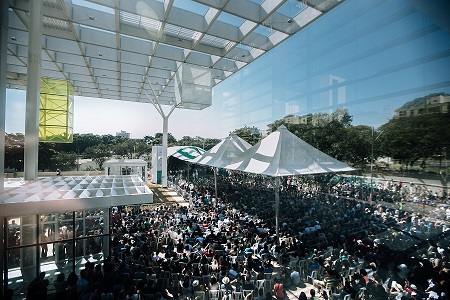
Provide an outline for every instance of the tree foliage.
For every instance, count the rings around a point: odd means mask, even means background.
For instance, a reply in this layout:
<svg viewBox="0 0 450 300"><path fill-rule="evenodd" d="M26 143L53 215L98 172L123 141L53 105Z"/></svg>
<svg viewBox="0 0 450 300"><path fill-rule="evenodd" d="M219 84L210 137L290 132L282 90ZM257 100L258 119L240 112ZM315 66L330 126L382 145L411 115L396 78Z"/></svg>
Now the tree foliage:
<svg viewBox="0 0 450 300"><path fill-rule="evenodd" d="M5 161L4 165L6 170L23 171L24 149L24 135L19 133L17 134L5 134Z"/></svg>
<svg viewBox="0 0 450 300"><path fill-rule="evenodd" d="M259 142L259 141L262 137L261 130L255 127L251 127L245 126L245 127L234 130L232 133L238 136L247 142L252 145L254 145Z"/></svg>
<svg viewBox="0 0 450 300"><path fill-rule="evenodd" d="M347 128L351 127L352 118L346 109L338 109L331 114L323 113L309 114L302 117L298 118L298 122L290 123L286 121L288 118L278 120L273 123L268 125L270 132L275 131L279 126L284 125L286 126L288 130L309 144L315 147L325 153L338 159L344 159L346 151L339 147L339 143L344 139L347 133Z"/></svg>
<svg viewBox="0 0 450 300"><path fill-rule="evenodd" d="M350 162L354 166L361 168L369 164L371 159L372 139L372 127L361 125L357 126L350 126L346 128L342 139L338 141L335 147L339 155L342 160ZM374 152L374 157L378 157L378 152Z"/></svg>
<svg viewBox="0 0 450 300"><path fill-rule="evenodd" d="M76 153L72 152L69 153L65 152L60 152L55 154L54 160L56 167L63 171L67 171L72 170L76 167L76 161L77 157Z"/></svg>
<svg viewBox="0 0 450 300"><path fill-rule="evenodd" d="M391 157L398 160L407 165L411 165L420 159L426 159L436 155L442 155L444 151L448 149L450 138L450 131L448 127L450 123L450 113L443 114L437 113L435 114L429 114L392 119L380 127L382 134L380 137L380 147L382 151L382 155Z"/></svg>
<svg viewBox="0 0 450 300"><path fill-rule="evenodd" d="M84 155L91 159L98 164L99 168L99 169L103 169L103 165L106 160L112 155L112 150L109 145L101 144L87 148Z"/></svg>

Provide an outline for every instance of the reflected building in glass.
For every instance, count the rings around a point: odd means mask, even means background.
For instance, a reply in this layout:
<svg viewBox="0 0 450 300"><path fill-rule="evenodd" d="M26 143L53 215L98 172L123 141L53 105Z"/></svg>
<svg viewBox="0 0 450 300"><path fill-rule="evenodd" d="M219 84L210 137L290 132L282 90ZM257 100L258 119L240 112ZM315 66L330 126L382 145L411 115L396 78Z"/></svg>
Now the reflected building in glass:
<svg viewBox="0 0 450 300"><path fill-rule="evenodd" d="M300 116L322 112L330 113L341 107L346 108L353 117L353 125L366 125L378 127L394 117L396 111L409 101L432 94L450 92L450 48L449 21L441 18L435 4L425 4L418 1L360 1L350 0L343 3L253 63L216 86L214 90L214 105L218 106L222 113L222 126L229 132L245 126L253 126L265 130L267 125L288 115Z"/></svg>

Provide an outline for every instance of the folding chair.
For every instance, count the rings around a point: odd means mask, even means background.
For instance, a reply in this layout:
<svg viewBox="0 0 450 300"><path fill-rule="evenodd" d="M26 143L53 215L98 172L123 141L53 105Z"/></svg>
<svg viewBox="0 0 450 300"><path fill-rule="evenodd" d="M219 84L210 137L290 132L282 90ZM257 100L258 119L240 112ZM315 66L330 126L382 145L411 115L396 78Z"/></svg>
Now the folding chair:
<svg viewBox="0 0 450 300"><path fill-rule="evenodd" d="M332 294L334 285L334 279L333 281L329 281L325 282L325 284L322 288L323 291L326 295L327 296L326 299L331 299Z"/></svg>
<svg viewBox="0 0 450 300"><path fill-rule="evenodd" d="M311 284L314 284L314 280L317 280L318 271L316 270L315 270L310 273L312 274L307 276L307 277L308 282L310 278L311 281Z"/></svg>
<svg viewBox="0 0 450 300"><path fill-rule="evenodd" d="M194 291L194 300L206 300L205 297L205 291Z"/></svg>
<svg viewBox="0 0 450 300"><path fill-rule="evenodd" d="M202 277L202 281L201 281L205 287L205 288L209 288L210 287L211 275L203 275Z"/></svg>
<svg viewBox="0 0 450 300"><path fill-rule="evenodd" d="M208 292L209 300L221 300L220 294L221 296L221 291L219 290L209 290Z"/></svg>
<svg viewBox="0 0 450 300"><path fill-rule="evenodd" d="M162 284L164 288L169 288L170 279L171 275L171 272L169 271L162 271L160 275L160 279L162 280Z"/></svg>
<svg viewBox="0 0 450 300"><path fill-rule="evenodd" d="M261 290L263 291L263 295L265 295L266 289L266 280L264 279L260 280L257 280L255 283L255 290L257 295L261 294L258 292Z"/></svg>
<svg viewBox="0 0 450 300"><path fill-rule="evenodd" d="M343 286L345 286L346 282L349 281L350 281L350 270L346 269L348 270L345 270L340 272L340 276L342 280Z"/></svg>
<svg viewBox="0 0 450 300"><path fill-rule="evenodd" d="M344 296L343 300L352 300L351 296L353 295L350 294L348 294Z"/></svg>
<svg viewBox="0 0 450 300"><path fill-rule="evenodd" d="M241 292L233 291L232 294L232 300L244 300L243 292Z"/></svg>
<svg viewBox="0 0 450 300"><path fill-rule="evenodd" d="M365 287L361 287L358 292L356 298L356 299L360 300L365 299L365 293L366 289Z"/></svg>
<svg viewBox="0 0 450 300"><path fill-rule="evenodd" d="M273 274L271 273L264 273L264 280L266 281L265 284L266 287L272 287L273 285Z"/></svg>
<svg viewBox="0 0 450 300"><path fill-rule="evenodd" d="M181 278L179 273L171 273L171 288L174 290L178 290L179 288L179 283Z"/></svg>
<svg viewBox="0 0 450 300"><path fill-rule="evenodd" d="M252 299L254 290L243 290L243 296L244 300L250 300Z"/></svg>

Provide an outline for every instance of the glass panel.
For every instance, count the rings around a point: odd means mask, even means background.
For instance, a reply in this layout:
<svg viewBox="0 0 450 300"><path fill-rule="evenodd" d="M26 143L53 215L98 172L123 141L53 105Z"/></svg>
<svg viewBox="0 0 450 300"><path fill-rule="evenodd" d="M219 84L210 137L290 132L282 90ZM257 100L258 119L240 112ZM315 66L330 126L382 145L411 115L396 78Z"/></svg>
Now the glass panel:
<svg viewBox="0 0 450 300"><path fill-rule="evenodd" d="M20 245L25 245L36 244L37 242L37 238L36 233L37 235L36 216L34 215L31 216L21 217L20 232Z"/></svg>
<svg viewBox="0 0 450 300"><path fill-rule="evenodd" d="M59 237L59 235L57 235L57 229L58 225L57 218L55 214L51 214L47 215L41 215L40 220L40 232L39 239L40 243L44 243L52 241L56 241Z"/></svg>
<svg viewBox="0 0 450 300"><path fill-rule="evenodd" d="M72 213L63 213L58 215L58 233L59 235L58 240L63 240L72 239L73 237L73 228Z"/></svg>
<svg viewBox="0 0 450 300"><path fill-rule="evenodd" d="M382 126L398 114L403 116L418 115L419 111L405 111L403 105L409 101L437 93L450 94L448 80L450 35L429 16L406 1L389 1L375 4L370 1L355 1L347 0L245 68L214 87L214 105L222 117L217 119L216 125L229 132L245 126L257 126L263 130L273 121L282 119L290 114L300 117L310 114L330 113L343 106L353 118L352 125ZM356 16L343 25L339 23L346 14L352 14ZM288 0L279 11L291 4ZM446 104L442 103L442 108L446 108Z"/></svg>
<svg viewBox="0 0 450 300"><path fill-rule="evenodd" d="M82 237L85 235L84 228L85 228L84 223L83 212L81 211L79 212L75 212L75 237Z"/></svg>
<svg viewBox="0 0 450 300"><path fill-rule="evenodd" d="M102 259L103 255L103 247L104 239L108 237L91 237L84 240L85 244L85 256L88 257L95 259L95 261Z"/></svg>
<svg viewBox="0 0 450 300"><path fill-rule="evenodd" d="M12 263L8 262L8 288L14 289L14 296L26 295L27 287L33 279L37 277L36 270L36 256L37 246L31 246L25 248L8 250L7 253L8 257L14 257L19 259Z"/></svg>
<svg viewBox="0 0 450 300"><path fill-rule="evenodd" d="M49 256L44 260L41 260L40 269L46 273L46 278L49 280L48 293L51 294L55 293L55 283L59 274L62 273L64 274L65 280L67 280L68 276L72 271L72 259L67 259L61 258L60 254L61 250L59 249L64 249L64 243L54 243L52 245L55 250L55 255ZM60 296L59 298L57 295L55 299L64 299Z"/></svg>
<svg viewBox="0 0 450 300"><path fill-rule="evenodd" d="M7 230L8 234L7 239L7 247L18 246L20 245L20 218L8 218L8 226Z"/></svg>
<svg viewBox="0 0 450 300"><path fill-rule="evenodd" d="M96 210L86 211L85 214L86 218L85 219L85 235L89 236L96 235L100 235L104 233L104 227L103 229L104 219L104 210L98 209L100 210Z"/></svg>

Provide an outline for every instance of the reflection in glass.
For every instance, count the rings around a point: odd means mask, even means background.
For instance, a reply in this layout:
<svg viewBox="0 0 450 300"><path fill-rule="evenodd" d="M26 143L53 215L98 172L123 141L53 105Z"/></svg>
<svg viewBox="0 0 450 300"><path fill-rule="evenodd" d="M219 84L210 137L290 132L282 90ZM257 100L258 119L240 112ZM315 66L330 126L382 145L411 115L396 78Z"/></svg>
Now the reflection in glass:
<svg viewBox="0 0 450 300"><path fill-rule="evenodd" d="M105 209L99 209L97 210L86 211L85 214L85 235L88 236L96 235L100 235L104 233L104 211L108 211Z"/></svg>
<svg viewBox="0 0 450 300"><path fill-rule="evenodd" d="M8 257L20 257L20 260L13 263L8 263L8 288L15 290L15 295L24 294L26 293L26 288L31 281L36 277L36 256L35 254L37 250L37 246L30 246L20 249L16 249L8 250L7 253Z"/></svg>
<svg viewBox="0 0 450 300"><path fill-rule="evenodd" d="M50 214L46 215L41 215L40 218L40 243L43 243L57 240L58 236L57 237L56 231L58 223L57 221L56 214Z"/></svg>
<svg viewBox="0 0 450 300"><path fill-rule="evenodd" d="M8 218L7 223L8 223L7 234L7 238L6 236L7 242L7 246L10 247L15 246L19 246L20 244L20 218Z"/></svg>
<svg viewBox="0 0 450 300"><path fill-rule="evenodd" d="M20 228L19 226L20 231L20 235L19 237L20 241L20 245L25 245L36 244L37 240L36 233L37 228L36 223L36 218L35 214L30 216L20 217Z"/></svg>

